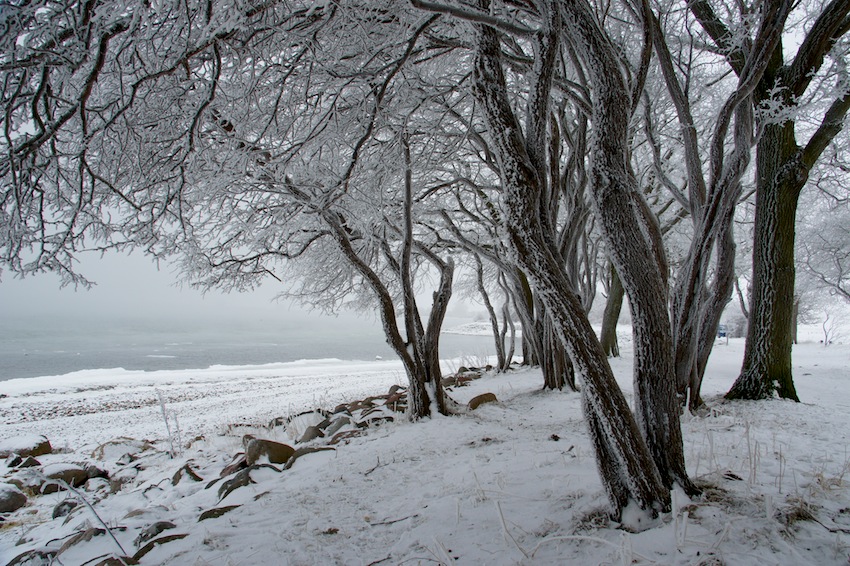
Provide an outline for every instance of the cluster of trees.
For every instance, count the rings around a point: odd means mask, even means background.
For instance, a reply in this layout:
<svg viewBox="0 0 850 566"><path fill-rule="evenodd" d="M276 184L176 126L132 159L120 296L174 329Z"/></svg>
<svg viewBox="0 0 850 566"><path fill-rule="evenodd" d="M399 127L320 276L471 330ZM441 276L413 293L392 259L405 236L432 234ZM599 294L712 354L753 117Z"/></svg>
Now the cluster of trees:
<svg viewBox="0 0 850 566"><path fill-rule="evenodd" d="M844 148L836 142L850 105L848 71L850 1L748 2L645 0L481 0L474 2L415 0L188 0L151 3L146 0L13 0L0 3L0 90L2 97L0 244L3 267L14 273L58 272L66 283L88 284L74 263L82 250L136 249L178 262L187 279L198 286L245 290L270 277L286 282L289 294L329 311L348 303L373 305L409 377L411 419L452 411L439 379L439 332L459 273L471 279L490 315L501 370L511 364L515 319L521 324L523 360L542 366L546 387L579 389L613 516L632 503L652 514L669 509L672 484L698 494L686 472L679 419L681 405L700 406L700 386L719 322L737 281L736 215L753 214L748 336L744 365L729 398L796 397L790 361L795 272L795 224L797 204L810 177L843 208ZM634 333L635 408L632 412L614 378L606 356L617 352L615 326L624 294L631 308ZM847 243L837 222L817 249L844 268ZM600 283L608 294L601 343L587 317ZM843 271L823 276L840 292L848 290ZM423 288L431 287L433 302L422 306ZM827 265L812 252L811 266Z"/></svg>

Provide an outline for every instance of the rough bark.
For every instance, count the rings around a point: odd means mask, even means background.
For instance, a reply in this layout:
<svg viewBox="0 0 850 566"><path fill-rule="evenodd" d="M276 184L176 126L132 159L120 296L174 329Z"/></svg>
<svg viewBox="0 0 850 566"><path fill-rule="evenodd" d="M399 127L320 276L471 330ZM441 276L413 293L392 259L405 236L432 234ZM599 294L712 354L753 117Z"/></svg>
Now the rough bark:
<svg viewBox="0 0 850 566"><path fill-rule="evenodd" d="M566 35L581 55L594 93L592 112L594 134L589 145L591 161L591 188L597 216L601 223L610 255L626 291L632 311L635 349L634 378L636 397L636 418L663 483L669 489L675 480L691 495L699 492L687 476L675 388L673 345L666 300L667 295L666 266L660 242L660 230L647 213L647 206L636 189L636 183L628 161L628 125L631 106L629 90L623 79L615 48L585 3L562 2Z"/></svg>
<svg viewBox="0 0 850 566"><path fill-rule="evenodd" d="M577 371L584 379L584 404L603 481L613 508L613 514L618 517L628 500L634 500L641 508L655 513L670 506L669 490L662 480L624 397L618 387L596 336L551 247L539 218L539 201L542 191L538 172L528 155L524 139L507 97L498 37L492 28L480 26L474 72L474 92L483 109L499 162L504 198L505 226L514 258L530 279ZM549 5L550 15L558 9Z"/></svg>
<svg viewBox="0 0 850 566"><path fill-rule="evenodd" d="M764 124L756 153L756 204L753 255L753 285L750 302L746 348L741 373L726 397L733 399L762 399L777 396L798 400L791 369L791 324L795 274L794 247L796 211L800 192L808 177L808 172L841 129L850 104L850 93L845 92L835 99L821 120L818 128L803 148L797 145L794 120ZM803 38L793 60L786 64L781 41L772 48L767 68L759 82L754 101L756 105L769 100L791 108L806 92L835 42L850 30L850 4L845 0L832 0L823 7ZM698 0L688 5L696 18L718 46L727 48L732 34L706 1ZM728 48L727 62L740 77L750 63L745 50Z"/></svg>
<svg viewBox="0 0 850 566"><path fill-rule="evenodd" d="M757 184L753 252L753 281L749 312L749 321L743 366L740 375L726 396L730 399L765 399L775 396L799 401L793 381L791 366L791 316L795 290L794 229L801 180L788 168L798 151L794 136L794 123L789 121L782 125L771 125L766 127L757 148Z"/></svg>

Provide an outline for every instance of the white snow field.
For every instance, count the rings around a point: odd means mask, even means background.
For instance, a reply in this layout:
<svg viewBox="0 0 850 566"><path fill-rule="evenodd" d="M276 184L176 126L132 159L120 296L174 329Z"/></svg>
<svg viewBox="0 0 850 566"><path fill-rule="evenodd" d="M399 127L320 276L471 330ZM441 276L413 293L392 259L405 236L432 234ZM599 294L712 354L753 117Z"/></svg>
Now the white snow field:
<svg viewBox="0 0 850 566"><path fill-rule="evenodd" d="M335 449L302 455L290 469L262 467L249 472L250 482L218 497L224 479L211 483L242 449L242 434L290 443L285 427L263 428L273 418L381 393L406 380L398 363L325 361L246 367L215 367L202 371L154 372L97 371L0 383L0 444L21 442L20 436L45 435L55 451L37 458L42 466L93 464L109 473L110 479L94 478L76 490L29 497L28 505L6 516L0 528L0 563L41 564L51 555L55 564L121 564L108 557L131 556L150 546L137 563L185 565L561 564L848 565L850 553L850 347L836 343L826 348L816 340L794 346L795 381L802 401L724 402L720 399L738 373L743 352L742 338L717 343L702 391L709 407L705 414L683 416L688 468L705 493L696 501L674 491L674 510L641 533L624 532L606 518L606 505L576 392L541 392L542 377L537 369L485 376L449 393L461 404L483 392L494 392L499 401L462 414L410 423L400 416L336 444ZM621 385L631 398L631 346L621 332L623 357L612 362ZM42 468L14 469L0 462L0 484ZM56 505L68 498L85 501L68 514L52 519ZM179 428L179 453L171 459L163 409L175 440ZM202 482L178 472L187 464ZM119 437L131 438L101 449L97 446ZM447 372L461 364L447 362ZM307 444L323 446L323 438Z"/></svg>

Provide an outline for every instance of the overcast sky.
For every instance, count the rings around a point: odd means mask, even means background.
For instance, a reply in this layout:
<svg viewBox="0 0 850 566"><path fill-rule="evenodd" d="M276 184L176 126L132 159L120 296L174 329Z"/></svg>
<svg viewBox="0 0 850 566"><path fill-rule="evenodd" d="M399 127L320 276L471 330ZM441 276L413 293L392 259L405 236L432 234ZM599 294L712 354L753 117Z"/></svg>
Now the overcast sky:
<svg viewBox="0 0 850 566"><path fill-rule="evenodd" d="M318 313L308 313L287 301L276 301L277 290L271 281L262 288L253 292L227 294L215 291L204 294L197 290L174 285L177 279L168 266L158 267L142 254L108 254L101 259L100 255L85 258L80 272L98 284L89 290L67 287L60 289L58 277L51 274L41 274L21 279L4 270L0 284L0 317L27 315L117 317L190 317L223 316L227 317L270 316L283 316L287 318L320 317Z"/></svg>

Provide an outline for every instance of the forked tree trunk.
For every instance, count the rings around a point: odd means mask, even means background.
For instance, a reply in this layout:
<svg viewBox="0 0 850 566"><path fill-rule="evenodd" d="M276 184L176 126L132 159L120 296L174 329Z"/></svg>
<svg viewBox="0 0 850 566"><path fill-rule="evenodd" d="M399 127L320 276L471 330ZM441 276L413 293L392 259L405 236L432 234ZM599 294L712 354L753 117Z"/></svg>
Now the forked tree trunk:
<svg viewBox="0 0 850 566"><path fill-rule="evenodd" d="M606 303L603 315L600 336L601 345L606 356L611 357L620 357L617 335L617 323L621 313L623 300L625 292L615 268L611 264L610 271L610 281Z"/></svg>
<svg viewBox="0 0 850 566"><path fill-rule="evenodd" d="M514 259L530 279L576 369L584 377L584 405L601 475L616 518L630 501L635 501L639 507L653 513L670 508L670 494L659 474L626 401L615 380L599 342L587 318L578 296L574 293L552 248L546 241L539 217L539 202L542 186L536 169L527 154L525 140L508 99L498 36L493 29L481 24L474 71L474 93L483 108L500 168L503 191L506 230ZM560 29L556 6L549 6L549 33ZM541 74L537 81L546 81L547 77Z"/></svg>
<svg viewBox="0 0 850 566"><path fill-rule="evenodd" d="M597 217L600 221L609 252L628 296L633 318L634 352L635 416L664 485L668 490L675 481L689 494L700 493L687 475L675 387L674 352L667 303L666 261L664 257L660 231L636 187L635 178L628 161L628 127L631 107L630 92L624 80L615 48L585 2L564 1L560 4L565 12L564 20L566 33L586 67L593 94L592 119L594 134L588 148L591 159L591 188Z"/></svg>

